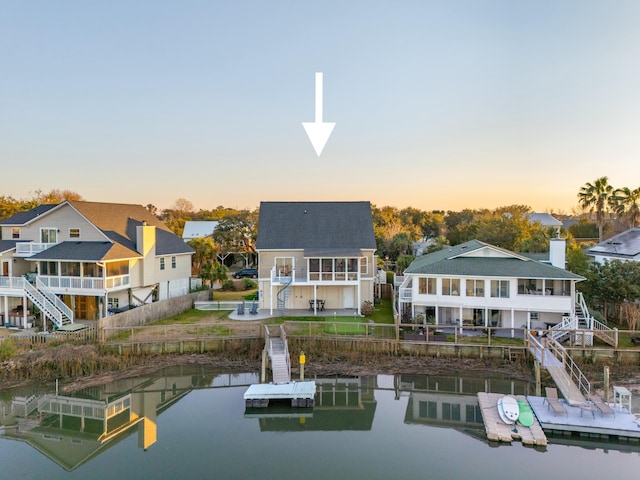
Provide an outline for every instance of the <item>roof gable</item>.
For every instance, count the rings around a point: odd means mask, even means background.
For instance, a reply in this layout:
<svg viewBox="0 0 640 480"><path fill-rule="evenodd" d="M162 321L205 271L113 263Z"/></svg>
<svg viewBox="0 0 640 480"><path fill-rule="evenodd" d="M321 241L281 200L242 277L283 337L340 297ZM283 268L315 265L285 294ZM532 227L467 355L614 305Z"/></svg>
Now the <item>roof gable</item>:
<svg viewBox="0 0 640 480"><path fill-rule="evenodd" d="M350 251L362 249L375 249L376 246L370 202L261 202L257 242L257 250L280 249L304 249L315 252L328 251Z"/></svg>
<svg viewBox="0 0 640 480"><path fill-rule="evenodd" d="M405 271L405 275L412 274L464 276L473 277L532 278L583 280L584 278L566 270L525 257L516 253L475 240L451 247L416 258Z"/></svg>

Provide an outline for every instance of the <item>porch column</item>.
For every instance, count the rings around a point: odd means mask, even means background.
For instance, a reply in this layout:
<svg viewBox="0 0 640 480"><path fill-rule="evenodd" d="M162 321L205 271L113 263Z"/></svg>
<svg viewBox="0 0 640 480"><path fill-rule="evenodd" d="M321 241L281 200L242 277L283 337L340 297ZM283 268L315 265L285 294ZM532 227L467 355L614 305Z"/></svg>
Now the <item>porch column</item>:
<svg viewBox="0 0 640 480"><path fill-rule="evenodd" d="M511 316L511 337L514 338L515 336L515 329L514 331L515 323L515 313L513 308L512 307L510 312Z"/></svg>
<svg viewBox="0 0 640 480"><path fill-rule="evenodd" d="M438 325L439 323L439 309L438 305L435 305L435 325Z"/></svg>
<svg viewBox="0 0 640 480"><path fill-rule="evenodd" d="M361 315L361 286L360 281L358 281L357 288L357 311L358 315Z"/></svg>
<svg viewBox="0 0 640 480"><path fill-rule="evenodd" d="M317 285L314 285L314 296L313 294L314 300L313 307L314 315L317 315Z"/></svg>
<svg viewBox="0 0 640 480"><path fill-rule="evenodd" d="M273 313L273 285L271 281L270 282L269 284L270 288L270 315L274 314Z"/></svg>
<svg viewBox="0 0 640 480"><path fill-rule="evenodd" d="M459 307L459 319L460 333L464 332L463 331L462 329L463 323L463 308L461 304Z"/></svg>
<svg viewBox="0 0 640 480"><path fill-rule="evenodd" d="M484 312L484 326L487 327L488 327L489 323L488 322L488 309L489 308L485 307Z"/></svg>
<svg viewBox="0 0 640 480"><path fill-rule="evenodd" d="M531 330L531 318L530 311L527 311L527 330Z"/></svg>
<svg viewBox="0 0 640 480"><path fill-rule="evenodd" d="M23 311L22 309L23 315L23 328L26 329L27 327L27 312L28 314L27 307L27 297L25 296L23 296L22 301Z"/></svg>
<svg viewBox="0 0 640 480"><path fill-rule="evenodd" d="M4 296L4 314L3 318L5 323L9 323L9 319L8 316L9 312L8 305L8 296Z"/></svg>

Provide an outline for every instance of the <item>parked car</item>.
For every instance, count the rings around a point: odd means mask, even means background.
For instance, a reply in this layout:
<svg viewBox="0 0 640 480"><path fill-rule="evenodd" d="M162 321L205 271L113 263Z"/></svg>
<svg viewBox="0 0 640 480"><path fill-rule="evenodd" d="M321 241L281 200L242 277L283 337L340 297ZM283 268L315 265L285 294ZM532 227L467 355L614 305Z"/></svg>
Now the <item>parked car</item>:
<svg viewBox="0 0 640 480"><path fill-rule="evenodd" d="M237 279L242 278L258 278L258 270L255 268L245 268L233 274L232 276Z"/></svg>

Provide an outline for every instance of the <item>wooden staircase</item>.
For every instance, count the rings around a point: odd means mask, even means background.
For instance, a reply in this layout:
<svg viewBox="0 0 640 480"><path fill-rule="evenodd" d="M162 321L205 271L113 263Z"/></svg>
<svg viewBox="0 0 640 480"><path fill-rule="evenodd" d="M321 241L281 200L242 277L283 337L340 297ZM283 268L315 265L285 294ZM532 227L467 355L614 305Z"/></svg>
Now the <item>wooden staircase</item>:
<svg viewBox="0 0 640 480"><path fill-rule="evenodd" d="M267 352L270 360L272 375L272 383L277 384L291 383L291 378L290 359L285 332L283 326L280 326L279 335L275 334L273 336L265 325L265 330L267 334Z"/></svg>

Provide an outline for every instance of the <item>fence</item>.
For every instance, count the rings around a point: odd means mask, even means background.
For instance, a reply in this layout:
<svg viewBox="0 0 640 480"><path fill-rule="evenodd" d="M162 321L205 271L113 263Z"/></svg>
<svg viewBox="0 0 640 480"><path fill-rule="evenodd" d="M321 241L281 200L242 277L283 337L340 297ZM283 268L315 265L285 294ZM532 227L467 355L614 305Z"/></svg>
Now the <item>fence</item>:
<svg viewBox="0 0 640 480"><path fill-rule="evenodd" d="M92 324L81 330L75 331L60 331L32 333L27 334L19 333L6 336L0 337L0 342L8 339L12 340L15 345L28 345L52 343L60 343L65 342L82 344L93 343L97 343L99 336L98 334L99 330L97 324Z"/></svg>

